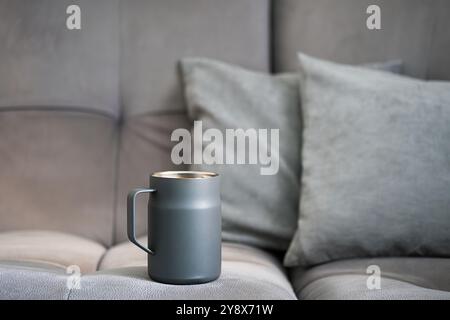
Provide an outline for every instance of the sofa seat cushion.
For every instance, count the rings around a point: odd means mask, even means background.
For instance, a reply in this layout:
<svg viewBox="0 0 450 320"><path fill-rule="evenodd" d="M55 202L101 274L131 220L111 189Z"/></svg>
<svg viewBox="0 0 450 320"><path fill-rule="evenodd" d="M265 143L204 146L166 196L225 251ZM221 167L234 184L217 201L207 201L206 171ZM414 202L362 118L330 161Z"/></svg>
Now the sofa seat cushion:
<svg viewBox="0 0 450 320"><path fill-rule="evenodd" d="M64 300L68 298L70 291L67 284L69 276L66 272L66 269L59 266L46 263L24 261L18 262L14 261L0 261L0 300Z"/></svg>
<svg viewBox="0 0 450 320"><path fill-rule="evenodd" d="M222 273L218 280L205 284L185 286L161 284L150 280L147 273L147 255L130 243L123 243L108 250L100 266L100 271L94 274L84 275L81 279L82 290L73 290L69 298L74 299L296 299L295 295L291 286L280 263L274 256L259 249L239 244L224 243L222 249ZM146 243L146 239L140 238L140 243Z"/></svg>
<svg viewBox="0 0 450 320"><path fill-rule="evenodd" d="M50 231L12 231L10 232L0 232L0 261L24 261L44 263L65 268L72 265L77 265L82 273L87 273L97 271L97 266L106 249L101 245L91 240L69 234Z"/></svg>
<svg viewBox="0 0 450 320"><path fill-rule="evenodd" d="M396 258L353 259L337 261L317 266L307 270L300 267L293 269L291 275L295 292L300 299L312 300L317 299L354 299L358 300L365 299L450 299L450 258ZM379 268L380 274L380 289L373 288L373 271L368 266L375 266ZM368 289L367 281L373 289Z"/></svg>

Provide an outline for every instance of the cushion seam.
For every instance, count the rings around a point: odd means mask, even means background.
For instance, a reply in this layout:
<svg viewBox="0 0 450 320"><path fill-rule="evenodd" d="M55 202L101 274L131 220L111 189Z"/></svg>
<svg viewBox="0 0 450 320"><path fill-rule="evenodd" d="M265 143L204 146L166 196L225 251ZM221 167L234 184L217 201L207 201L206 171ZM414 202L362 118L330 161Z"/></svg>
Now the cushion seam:
<svg viewBox="0 0 450 320"><path fill-rule="evenodd" d="M83 106L57 106L59 107L54 106L38 105L34 105L32 106L22 106L4 107L0 107L0 112L23 112L28 111L37 112L41 111L43 112L47 111L64 112L74 112L79 113L92 114L109 118L113 119L117 121L119 117L115 113L102 110L94 108Z"/></svg>

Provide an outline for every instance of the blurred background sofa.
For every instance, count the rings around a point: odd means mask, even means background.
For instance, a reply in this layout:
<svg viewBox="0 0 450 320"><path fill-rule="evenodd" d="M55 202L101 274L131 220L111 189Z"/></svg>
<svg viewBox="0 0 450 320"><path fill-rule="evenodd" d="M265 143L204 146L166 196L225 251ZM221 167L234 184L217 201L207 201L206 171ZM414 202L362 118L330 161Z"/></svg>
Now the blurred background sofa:
<svg viewBox="0 0 450 320"><path fill-rule="evenodd" d="M195 286L171 286L149 281L146 272L146 255L126 240L126 194L134 187L148 185L148 174L156 171L185 168L173 165L170 159L172 144L169 138L174 128L190 128L176 63L184 56L204 56L239 65L253 70L272 73L297 71L297 51L342 63L357 64L394 59L402 59L404 74L424 79L450 80L450 3L445 0L225 0L120 1L116 0L75 1L82 9L82 30L69 30L65 27L66 9L73 1L62 0L0 0L0 299L11 299L342 299L450 298L450 258L379 258L336 261L308 269L296 268L288 270L282 267L283 252L270 252L243 244L223 243L222 278L212 283ZM385 279L383 290L368 290L366 268L373 263L383 267ZM373 31L365 28L366 9L371 3L382 6L382 30ZM137 232L146 237L146 198L140 200ZM74 275L66 269L73 265L80 266L81 288L68 288L67 282Z"/></svg>

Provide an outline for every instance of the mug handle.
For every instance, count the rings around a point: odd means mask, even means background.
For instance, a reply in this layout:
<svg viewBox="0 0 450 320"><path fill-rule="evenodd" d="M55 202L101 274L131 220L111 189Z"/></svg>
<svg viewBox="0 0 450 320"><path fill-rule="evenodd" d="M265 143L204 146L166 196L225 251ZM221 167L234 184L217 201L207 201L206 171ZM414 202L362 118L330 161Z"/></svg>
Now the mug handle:
<svg viewBox="0 0 450 320"><path fill-rule="evenodd" d="M134 244L149 254L153 255L154 251L142 245L136 240L135 229L135 204L136 196L142 193L152 193L157 191L154 189L138 188L133 190L128 194L127 201L127 231L128 239Z"/></svg>

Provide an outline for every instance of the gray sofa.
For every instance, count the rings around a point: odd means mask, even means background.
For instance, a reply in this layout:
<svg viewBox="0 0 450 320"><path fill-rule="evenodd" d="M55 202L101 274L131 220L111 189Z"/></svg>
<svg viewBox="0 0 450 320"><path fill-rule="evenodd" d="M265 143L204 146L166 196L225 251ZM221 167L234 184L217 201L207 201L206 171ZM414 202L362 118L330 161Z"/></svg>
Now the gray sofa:
<svg viewBox="0 0 450 320"><path fill-rule="evenodd" d="M126 193L135 186L146 186L149 172L183 168L172 164L170 134L176 128L189 127L176 62L184 56L205 56L265 72L295 71L297 67L296 52L300 50L319 57L345 63L355 64L392 59L403 59L405 74L420 78L450 80L450 38L447 31L450 27L450 2L446 0L273 0L154 0L150 1L86 0L77 1L82 11L82 30L67 30L65 25L68 0L0 0L0 299L429 299L450 299L450 258L381 258L335 261L306 270L299 268L288 270L282 267L283 252L269 252L241 244L223 243L222 276L216 282L192 286L165 285L148 280L145 254L126 240ZM382 30L372 31L365 28L366 7L374 2L383 6ZM368 265L378 264L383 271L383 290L369 290L366 285ZM144 237L146 230L145 199L140 199L137 232ZM80 288L66 286L73 275L66 267L78 265L81 273Z"/></svg>

